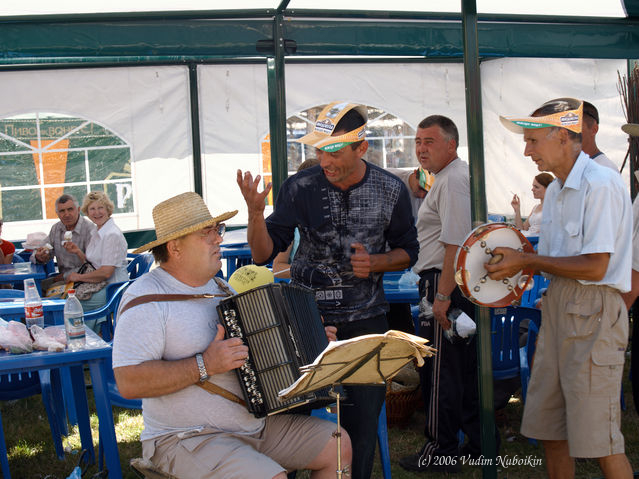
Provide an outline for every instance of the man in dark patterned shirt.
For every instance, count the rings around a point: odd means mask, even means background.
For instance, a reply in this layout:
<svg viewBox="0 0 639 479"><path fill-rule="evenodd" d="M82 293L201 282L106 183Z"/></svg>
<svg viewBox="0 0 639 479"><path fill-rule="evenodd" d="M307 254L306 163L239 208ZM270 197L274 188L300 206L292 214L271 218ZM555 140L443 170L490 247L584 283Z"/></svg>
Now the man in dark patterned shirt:
<svg viewBox="0 0 639 479"><path fill-rule="evenodd" d="M300 245L291 266L291 281L315 289L317 302L325 322L336 326L338 339L385 332L388 328L385 314L389 307L384 296L382 278L385 271L402 270L414 264L417 258L418 246L408 190L398 178L363 160L368 147L365 137L367 114L365 106L335 102L328 105L319 115L314 131L299 140L316 148L319 165L300 172L285 181L277 197L273 214L264 220L264 201L270 190L270 184L261 192L257 191L261 177L238 171L237 180L248 207L248 239L254 260L259 263L266 263L291 243L296 226L300 232ZM369 478L374 457L377 419L386 394L383 387L362 386L346 388L347 399L343 408L342 422L351 437L353 446L352 479Z"/></svg>

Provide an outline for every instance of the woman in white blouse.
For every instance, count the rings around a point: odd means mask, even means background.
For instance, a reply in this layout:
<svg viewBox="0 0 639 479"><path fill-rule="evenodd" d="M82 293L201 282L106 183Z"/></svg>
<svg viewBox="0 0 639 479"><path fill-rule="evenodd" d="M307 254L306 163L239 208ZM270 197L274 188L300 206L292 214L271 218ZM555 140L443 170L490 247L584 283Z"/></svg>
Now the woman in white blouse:
<svg viewBox="0 0 639 479"><path fill-rule="evenodd" d="M515 226L523 232L527 236L539 236L542 216L543 202L547 186L555 179L551 174L544 172L535 176L532 186L533 198L540 200L540 203L534 207L526 221L522 221L520 206L520 200L518 196L514 194L511 204L515 213Z"/></svg>
<svg viewBox="0 0 639 479"><path fill-rule="evenodd" d="M79 247L69 240L65 244L65 249L79 256L83 262L89 261L94 267L95 271L82 274L74 273L69 274L68 280L74 282L79 281L93 283L105 282L109 283L127 281L128 277L127 266L127 243L124 236L111 217L114 210L114 204L103 191L94 191L86 194L80 211L96 224L97 229L93 232L85 253L81 251ZM99 308L106 303L106 287L92 294L91 298L81 301L84 311L91 311ZM88 325L97 331L101 319Z"/></svg>

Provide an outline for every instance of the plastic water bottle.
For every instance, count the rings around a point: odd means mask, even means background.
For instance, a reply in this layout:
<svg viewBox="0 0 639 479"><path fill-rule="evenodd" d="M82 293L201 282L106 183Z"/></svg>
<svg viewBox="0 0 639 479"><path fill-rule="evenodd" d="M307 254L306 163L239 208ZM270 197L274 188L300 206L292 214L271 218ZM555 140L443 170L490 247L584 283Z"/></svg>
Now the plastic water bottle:
<svg viewBox="0 0 639 479"><path fill-rule="evenodd" d="M74 289L70 289L68 292L68 296L64 308L64 318L67 341L67 345L70 350L84 349L86 345L85 324L84 325L83 309L80 301L76 298Z"/></svg>
<svg viewBox="0 0 639 479"><path fill-rule="evenodd" d="M33 278L24 279L25 303L25 320L27 328L30 328L34 324L44 328L44 320L42 302L41 298L37 289Z"/></svg>

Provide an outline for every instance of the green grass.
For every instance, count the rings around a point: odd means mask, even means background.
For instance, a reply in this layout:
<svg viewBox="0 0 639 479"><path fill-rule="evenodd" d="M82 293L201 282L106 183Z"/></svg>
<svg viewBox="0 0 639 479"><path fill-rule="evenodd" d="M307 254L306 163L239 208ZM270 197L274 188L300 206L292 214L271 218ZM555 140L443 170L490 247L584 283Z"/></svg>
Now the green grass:
<svg viewBox="0 0 639 479"><path fill-rule="evenodd" d="M0 404L12 476L16 479L42 479L49 473L60 479L66 478L77 463L80 444L79 436L76 429L64 442L70 451L63 462L58 460L54 452L47 417L40 396ZM534 446L517 433L523 408L518 396L514 396L497 419L502 439L501 457L530 456L543 460L538 467L514 466L498 468L498 479L546 478L544 457L541 446ZM414 473L403 470L398 462L401 457L415 452L423 442L424 413L416 410L408 426L388 428L393 479L407 479L443 477L441 473ZM137 477L128 465L130 459L141 455L139 436L143 426L140 412L114 407L114 418L123 474L126 479L132 479ZM622 413L622 428L626 442L626 452L635 471L639 468L639 419L635 411L630 385L626 377L624 387L627 410ZM578 461L576 477L581 478L597 478L602 476L595 460ZM479 466L464 465L458 478L481 478L483 469ZM97 428L98 424L92 397L92 391L88 392L94 443L98 441ZM376 460L372 478L382 478L379 460ZM98 470L93 464L85 477L89 477ZM308 477L308 473L300 473L297 477L301 479Z"/></svg>

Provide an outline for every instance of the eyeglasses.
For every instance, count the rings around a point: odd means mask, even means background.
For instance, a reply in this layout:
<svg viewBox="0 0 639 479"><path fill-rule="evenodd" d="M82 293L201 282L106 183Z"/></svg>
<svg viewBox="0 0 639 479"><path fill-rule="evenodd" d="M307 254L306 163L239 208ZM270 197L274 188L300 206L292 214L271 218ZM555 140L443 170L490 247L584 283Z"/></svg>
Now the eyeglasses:
<svg viewBox="0 0 639 479"><path fill-rule="evenodd" d="M200 232L200 236L205 237L209 237L212 232L215 232L222 239L224 235L226 230L226 226L224 223L220 223L217 225L205 228Z"/></svg>

